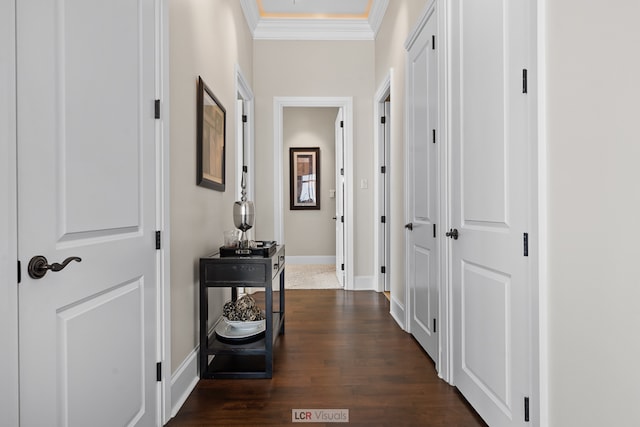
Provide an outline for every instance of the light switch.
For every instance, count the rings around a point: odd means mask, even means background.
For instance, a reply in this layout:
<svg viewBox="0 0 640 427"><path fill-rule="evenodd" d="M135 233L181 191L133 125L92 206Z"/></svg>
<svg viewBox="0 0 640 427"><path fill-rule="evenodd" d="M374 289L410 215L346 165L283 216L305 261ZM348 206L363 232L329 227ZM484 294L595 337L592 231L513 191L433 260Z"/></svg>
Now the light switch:
<svg viewBox="0 0 640 427"><path fill-rule="evenodd" d="M335 198L336 191L335 189L331 189L330 191L329 189L329 197L331 198Z"/></svg>
<svg viewBox="0 0 640 427"><path fill-rule="evenodd" d="M367 179L361 179L361 183L360 185L361 189L367 189L368 187L368 183Z"/></svg>

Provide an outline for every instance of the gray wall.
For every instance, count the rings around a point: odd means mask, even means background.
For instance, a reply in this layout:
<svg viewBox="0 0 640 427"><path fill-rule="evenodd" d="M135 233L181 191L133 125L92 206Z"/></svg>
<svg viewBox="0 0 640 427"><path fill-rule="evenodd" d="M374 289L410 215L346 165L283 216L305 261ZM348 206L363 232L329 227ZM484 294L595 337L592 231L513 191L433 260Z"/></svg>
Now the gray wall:
<svg viewBox="0 0 640 427"><path fill-rule="evenodd" d="M335 120L338 112L338 108L307 108L290 107L284 108L283 119L283 146L284 186L283 191L286 196L283 205L284 228L287 256L335 256L336 252L335 225L333 218L336 212L336 197L329 198L329 190L335 190ZM320 147L320 210L290 210L289 197L290 170L289 147Z"/></svg>

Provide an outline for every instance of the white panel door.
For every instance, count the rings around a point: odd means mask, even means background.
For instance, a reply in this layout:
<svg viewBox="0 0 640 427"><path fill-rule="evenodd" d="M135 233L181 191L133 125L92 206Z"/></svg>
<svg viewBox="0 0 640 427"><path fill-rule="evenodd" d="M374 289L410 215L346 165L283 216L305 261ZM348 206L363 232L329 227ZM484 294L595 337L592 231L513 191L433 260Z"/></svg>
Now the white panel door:
<svg viewBox="0 0 640 427"><path fill-rule="evenodd" d="M155 5L153 0L21 0L17 2L18 166L19 257L22 262L22 281L19 287L20 383L20 426L91 426L158 425L156 367L157 356L155 231L156 217L156 183L154 102L155 84ZM50 271L38 280L27 275L27 265L35 255L43 255L51 265L76 256L62 271Z"/></svg>
<svg viewBox="0 0 640 427"><path fill-rule="evenodd" d="M345 183L344 166L344 142L343 111L340 107L335 122L335 157L336 165L335 169L336 173L336 214L334 218L336 226L336 273L340 286L344 287L344 275L345 271L344 266L344 209Z"/></svg>
<svg viewBox="0 0 640 427"><path fill-rule="evenodd" d="M408 269L407 274L410 294L410 331L438 365L439 347L437 330L439 291L439 257L437 232L438 218L438 146L435 142L434 135L438 120L438 96L437 55L433 45L434 36L437 30L435 13L431 13L423 29L408 52L408 111L409 118L408 135L408 190L409 198L408 251Z"/></svg>
<svg viewBox="0 0 640 427"><path fill-rule="evenodd" d="M523 70L526 66L527 44L526 0L458 0L452 3L452 54L451 225L459 232L459 238L451 241L452 258L453 322L453 367L454 383L488 424L495 427L525 424L525 397L529 396L530 357L529 288L526 258L523 247L524 233L528 232L528 145L527 96L523 91Z"/></svg>

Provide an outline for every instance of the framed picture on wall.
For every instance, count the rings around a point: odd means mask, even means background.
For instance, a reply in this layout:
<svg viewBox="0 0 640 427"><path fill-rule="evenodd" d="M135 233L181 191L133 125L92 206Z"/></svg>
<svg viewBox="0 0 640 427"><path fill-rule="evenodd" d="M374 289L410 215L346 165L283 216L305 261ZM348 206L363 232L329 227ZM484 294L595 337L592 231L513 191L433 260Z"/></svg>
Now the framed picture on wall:
<svg viewBox="0 0 640 427"><path fill-rule="evenodd" d="M290 150L290 210L320 210L320 147L304 148L292 148Z"/></svg>
<svg viewBox="0 0 640 427"><path fill-rule="evenodd" d="M225 169L226 135L226 110L205 83L202 78L198 76L197 101L197 185L220 191L225 191Z"/></svg>

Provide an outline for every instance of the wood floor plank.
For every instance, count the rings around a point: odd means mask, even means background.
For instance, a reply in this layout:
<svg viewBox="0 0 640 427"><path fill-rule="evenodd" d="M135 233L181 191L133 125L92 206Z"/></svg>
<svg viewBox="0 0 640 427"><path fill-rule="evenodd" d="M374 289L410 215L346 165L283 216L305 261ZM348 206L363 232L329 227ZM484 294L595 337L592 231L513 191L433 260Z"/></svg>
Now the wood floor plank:
<svg viewBox="0 0 640 427"><path fill-rule="evenodd" d="M260 426L292 424L292 409L349 409L349 425L366 426L454 426L469 427L486 425L456 390L437 377L433 362L412 337L400 329L389 314L389 302L382 294L367 291L351 292L340 290L286 290L286 334L279 338L274 348L274 375L272 379L217 379L200 381L177 415L168 423L169 427L194 426Z"/></svg>

